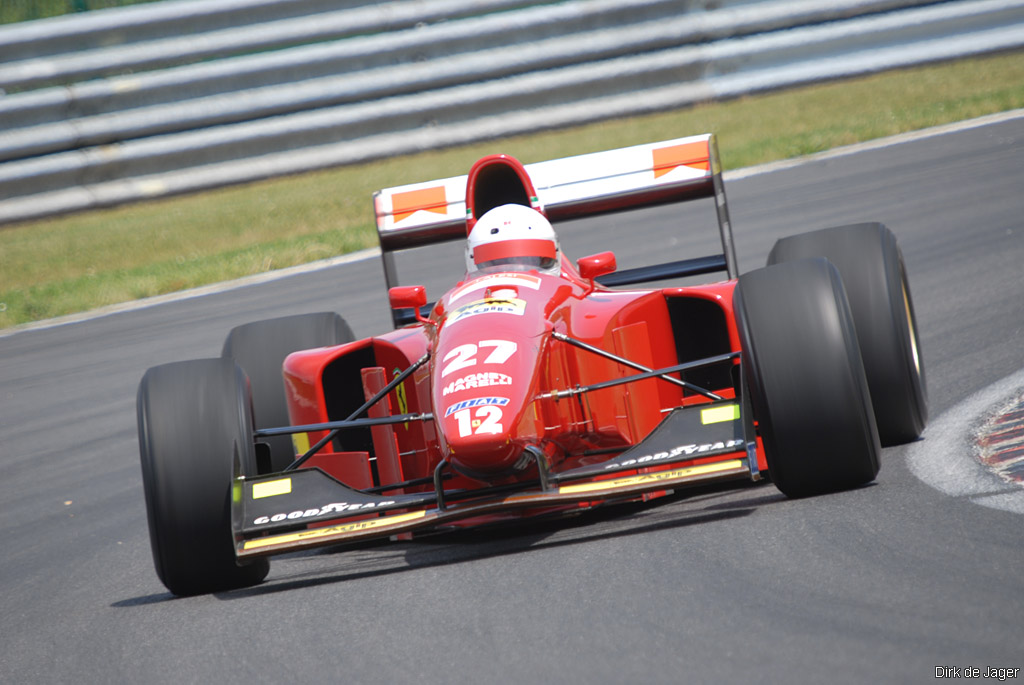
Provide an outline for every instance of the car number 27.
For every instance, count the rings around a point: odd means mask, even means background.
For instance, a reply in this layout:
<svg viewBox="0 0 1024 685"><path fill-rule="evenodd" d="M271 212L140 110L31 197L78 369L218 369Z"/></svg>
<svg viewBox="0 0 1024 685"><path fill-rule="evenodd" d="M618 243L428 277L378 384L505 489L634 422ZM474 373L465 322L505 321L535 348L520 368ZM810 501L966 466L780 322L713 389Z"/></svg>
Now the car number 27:
<svg viewBox="0 0 1024 685"><path fill-rule="evenodd" d="M442 378L457 370L474 366L478 363L477 357L478 351L482 352L483 348L494 348L483 360L483 364L501 364L507 361L517 350L517 344L511 341L501 340L482 340L477 344L465 344L454 347L444 357L442 361L443 365L441 374Z"/></svg>

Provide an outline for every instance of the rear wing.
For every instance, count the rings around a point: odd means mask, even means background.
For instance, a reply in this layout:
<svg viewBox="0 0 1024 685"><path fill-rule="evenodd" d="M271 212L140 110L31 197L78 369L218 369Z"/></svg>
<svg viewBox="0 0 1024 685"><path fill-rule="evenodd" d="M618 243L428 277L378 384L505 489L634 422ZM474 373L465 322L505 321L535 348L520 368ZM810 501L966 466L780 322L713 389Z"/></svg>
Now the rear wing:
<svg viewBox="0 0 1024 685"><path fill-rule="evenodd" d="M722 254L612 273L600 279L603 285L623 285L680 276L725 271L730 278L737 278L738 272L715 135L700 135L524 165L544 210L551 222L709 197L715 200L722 245ZM465 240L467 215L466 195L467 175L401 186L375 192L373 199L387 288L399 285L393 252L446 241Z"/></svg>

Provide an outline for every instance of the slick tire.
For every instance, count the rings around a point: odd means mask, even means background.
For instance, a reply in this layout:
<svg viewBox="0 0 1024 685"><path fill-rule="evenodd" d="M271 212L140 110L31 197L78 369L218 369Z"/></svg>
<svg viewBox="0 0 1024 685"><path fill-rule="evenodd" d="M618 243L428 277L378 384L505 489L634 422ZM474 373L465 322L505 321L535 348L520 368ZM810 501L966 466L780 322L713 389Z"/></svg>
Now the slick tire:
<svg viewBox="0 0 1024 685"><path fill-rule="evenodd" d="M741 361L772 480L787 497L800 497L853 488L871 482L878 473L880 447L870 397L850 312L839 273L828 260L817 258L777 264L742 275L734 292L734 304L741 341Z"/></svg>
<svg viewBox="0 0 1024 685"><path fill-rule="evenodd" d="M825 229L784 238L777 242L769 255L768 263L773 264L809 257L825 257L837 267L842 277L852 313L882 445L892 445L911 441L920 436L927 422L927 389L914 309L903 258L894 234L881 223L864 223Z"/></svg>
<svg viewBox="0 0 1024 685"><path fill-rule="evenodd" d="M252 387L256 428L280 427L290 425L282 373L283 360L294 351L341 344L353 340L353 334L347 323L337 313L325 312L289 316L250 323L232 329L223 346L222 357L231 358L246 372ZM280 472L295 459L295 450L290 435L262 438L270 447L270 462L268 472Z"/></svg>
<svg viewBox="0 0 1024 685"><path fill-rule="evenodd" d="M254 475L255 454L248 383L243 371L229 359L219 358L172 363L148 369L139 386L137 401L138 428L142 471L152 552L157 573L164 585L175 595L191 595L244 587L260 583L268 573L270 563L263 558L240 566L235 557L231 515L232 486L235 475Z"/></svg>

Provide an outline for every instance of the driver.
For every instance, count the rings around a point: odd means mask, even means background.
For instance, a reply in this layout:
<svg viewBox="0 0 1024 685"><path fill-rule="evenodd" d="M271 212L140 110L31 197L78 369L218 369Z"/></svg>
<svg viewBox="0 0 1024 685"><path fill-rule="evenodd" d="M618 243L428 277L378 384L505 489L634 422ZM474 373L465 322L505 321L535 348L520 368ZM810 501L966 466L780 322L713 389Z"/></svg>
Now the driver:
<svg viewBox="0 0 1024 685"><path fill-rule="evenodd" d="M502 271L535 271L556 276L561 273L561 255L557 238L551 224L543 214L529 207L517 204L508 204L493 208L481 216L469 234L466 251L467 270L469 275Z"/></svg>

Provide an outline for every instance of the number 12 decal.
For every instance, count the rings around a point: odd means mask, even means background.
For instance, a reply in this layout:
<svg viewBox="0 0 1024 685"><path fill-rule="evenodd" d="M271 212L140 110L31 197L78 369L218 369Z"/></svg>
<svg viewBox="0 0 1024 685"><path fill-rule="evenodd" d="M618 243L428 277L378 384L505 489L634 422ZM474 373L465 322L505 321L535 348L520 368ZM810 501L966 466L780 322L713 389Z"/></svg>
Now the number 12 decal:
<svg viewBox="0 0 1024 685"><path fill-rule="evenodd" d="M494 348L481 363L488 364L501 364L507 361L517 350L517 344L511 341L501 340L483 340L476 344L465 344L455 347L446 354L442 361L444 365L441 374L442 378L457 370L473 366L478 363L476 356L479 348Z"/></svg>
<svg viewBox="0 0 1024 685"><path fill-rule="evenodd" d="M466 409L455 412L454 416L458 423L459 437L466 437L473 434L499 434L503 430L501 422L503 412L498 406L482 406L475 409ZM470 416L475 412L476 420Z"/></svg>

